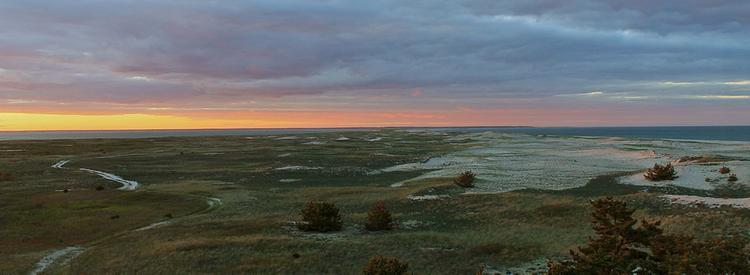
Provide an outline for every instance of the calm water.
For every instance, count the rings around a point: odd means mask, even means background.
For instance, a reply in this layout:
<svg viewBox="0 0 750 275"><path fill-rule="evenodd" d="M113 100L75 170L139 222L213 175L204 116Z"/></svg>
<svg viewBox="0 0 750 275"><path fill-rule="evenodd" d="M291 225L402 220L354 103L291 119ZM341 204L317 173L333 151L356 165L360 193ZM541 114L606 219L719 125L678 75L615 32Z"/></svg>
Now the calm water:
<svg viewBox="0 0 750 275"><path fill-rule="evenodd" d="M495 127L479 128L433 128L437 130L471 132L489 131L511 133L521 133L537 135L584 136L605 136L639 138L665 139L704 140L750 141L750 126L675 126L671 127L581 127L559 128L499 128ZM138 131L62 131L40 132L0 132L0 140L39 140L62 139L113 138L139 138L172 137L223 136L249 136L340 132L373 130L366 128L322 128L320 129L244 129L222 130L160 130Z"/></svg>
<svg viewBox="0 0 750 275"><path fill-rule="evenodd" d="M473 128L468 130L473 132L480 131L509 132L507 133L523 133L535 135L583 136L596 136L619 137L636 138L659 139L703 140L740 141L750 141L750 126L672 126L668 127L581 127L559 128Z"/></svg>

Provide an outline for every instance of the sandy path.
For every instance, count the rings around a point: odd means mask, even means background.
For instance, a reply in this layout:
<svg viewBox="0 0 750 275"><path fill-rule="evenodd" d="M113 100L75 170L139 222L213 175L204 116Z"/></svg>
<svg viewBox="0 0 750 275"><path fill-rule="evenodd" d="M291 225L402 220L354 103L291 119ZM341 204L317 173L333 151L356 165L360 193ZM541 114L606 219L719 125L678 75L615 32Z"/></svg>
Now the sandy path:
<svg viewBox="0 0 750 275"><path fill-rule="evenodd" d="M94 245L104 240L100 240L90 244L89 247L75 246L66 247L61 249L55 250L48 254L37 263L34 269L29 274L34 275L39 274L63 258L63 263L68 262ZM83 171L95 174L105 179L121 183L123 186L118 189L123 190L127 190L131 191L137 189L139 185L138 181L127 180L113 174L91 169L83 168L79 169ZM182 217L183 218L200 214L204 214L214 210L224 203L220 198L210 197L205 197L201 196L206 202L208 206L206 209L194 214ZM131 232L135 232L149 230L170 224L175 220L167 220L158 222L132 230ZM52 168L63 169L63 166L70 162L70 160L61 160L51 166ZM115 234L111 238L117 237L123 234Z"/></svg>
<svg viewBox="0 0 750 275"><path fill-rule="evenodd" d="M123 185L123 186L117 189L121 190L125 190L132 191L137 189L140 184L136 181L123 179L122 177L109 173L91 169L85 168L80 168L81 171L83 171L95 174L105 179L119 183ZM63 166L69 163L71 160L62 160L57 162L50 167L58 169L63 169Z"/></svg>
<svg viewBox="0 0 750 275"><path fill-rule="evenodd" d="M205 213L210 212L214 210L219 206L223 204L223 202L221 199L212 197L205 197L208 207L200 213ZM135 229L134 232L143 231L153 229L167 225L171 224L176 220L167 220L153 223L149 225ZM190 215L180 218L185 218L194 215Z"/></svg>
<svg viewBox="0 0 750 275"><path fill-rule="evenodd" d="M67 258L68 261L82 252L87 248L76 246L72 246L70 247L66 247L52 252L43 258L36 264L35 269L30 272L29 275L34 275L38 274L42 272L57 261L62 258Z"/></svg>
<svg viewBox="0 0 750 275"><path fill-rule="evenodd" d="M53 168L60 169L64 168L62 167L71 161L69 160L61 160L51 166Z"/></svg>
<svg viewBox="0 0 750 275"><path fill-rule="evenodd" d="M100 171L86 168L80 168L80 170L95 174L105 179L119 183L123 185L123 186L117 189L121 190L125 190L132 191L137 189L139 185L138 181L127 180L113 174Z"/></svg>

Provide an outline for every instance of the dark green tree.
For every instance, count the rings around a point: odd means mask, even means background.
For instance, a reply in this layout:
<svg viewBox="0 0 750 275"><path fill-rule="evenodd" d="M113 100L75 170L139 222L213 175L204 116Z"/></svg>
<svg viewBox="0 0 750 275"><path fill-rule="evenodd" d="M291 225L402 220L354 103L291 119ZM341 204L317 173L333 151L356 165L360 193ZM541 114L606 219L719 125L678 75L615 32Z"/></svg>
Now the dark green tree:
<svg viewBox="0 0 750 275"><path fill-rule="evenodd" d="M328 232L341 230L343 224L339 210L334 204L325 202L318 202L310 201L305 208L301 210L300 214L302 221L298 226L299 230L307 231Z"/></svg>

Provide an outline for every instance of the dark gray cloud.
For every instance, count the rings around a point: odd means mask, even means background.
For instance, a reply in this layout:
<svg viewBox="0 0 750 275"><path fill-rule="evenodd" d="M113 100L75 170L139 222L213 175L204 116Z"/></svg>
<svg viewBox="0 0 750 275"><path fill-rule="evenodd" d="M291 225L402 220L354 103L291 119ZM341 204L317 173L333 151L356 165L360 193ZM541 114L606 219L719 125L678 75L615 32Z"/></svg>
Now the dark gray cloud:
<svg viewBox="0 0 750 275"><path fill-rule="evenodd" d="M621 0L599 1L505 1L483 0L447 1L166 1L64 1L12 0L0 2L0 100L30 100L70 102L104 102L122 104L181 104L192 99L213 105L225 102L287 97L291 107L295 96L318 96L319 100L306 97L310 109L336 99L354 101L375 95L410 94L413 89L424 89L433 105L425 104L422 109L457 102L462 104L491 99L522 99L632 101L664 97L686 105L709 100L740 100L749 91L750 65L750 1L627 1ZM603 91L603 96L576 96L593 91ZM399 96L382 104L404 101Z"/></svg>

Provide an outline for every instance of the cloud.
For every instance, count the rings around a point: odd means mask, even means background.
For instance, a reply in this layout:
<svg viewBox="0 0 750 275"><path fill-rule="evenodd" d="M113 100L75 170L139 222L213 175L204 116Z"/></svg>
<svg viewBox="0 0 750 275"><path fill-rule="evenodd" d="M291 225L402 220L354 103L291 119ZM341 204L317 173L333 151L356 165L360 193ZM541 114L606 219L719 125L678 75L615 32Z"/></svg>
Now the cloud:
<svg viewBox="0 0 750 275"><path fill-rule="evenodd" d="M40 105L88 103L117 112L155 108L194 108L327 110L352 106L382 110L384 105L392 108L436 110L458 106L506 106L509 101L529 100L537 104L564 104L551 102L560 95L629 100L667 98L682 100L682 104L741 94L748 85L750 50L750 3L743 1L602 1L578 0L563 2L549 0L523 1L467 0L459 1L294 1L290 0L258 1L88 1L14 0L0 2L0 100L30 100ZM415 98L405 101L398 96L406 93ZM422 89L430 91L430 97L420 97Z"/></svg>

